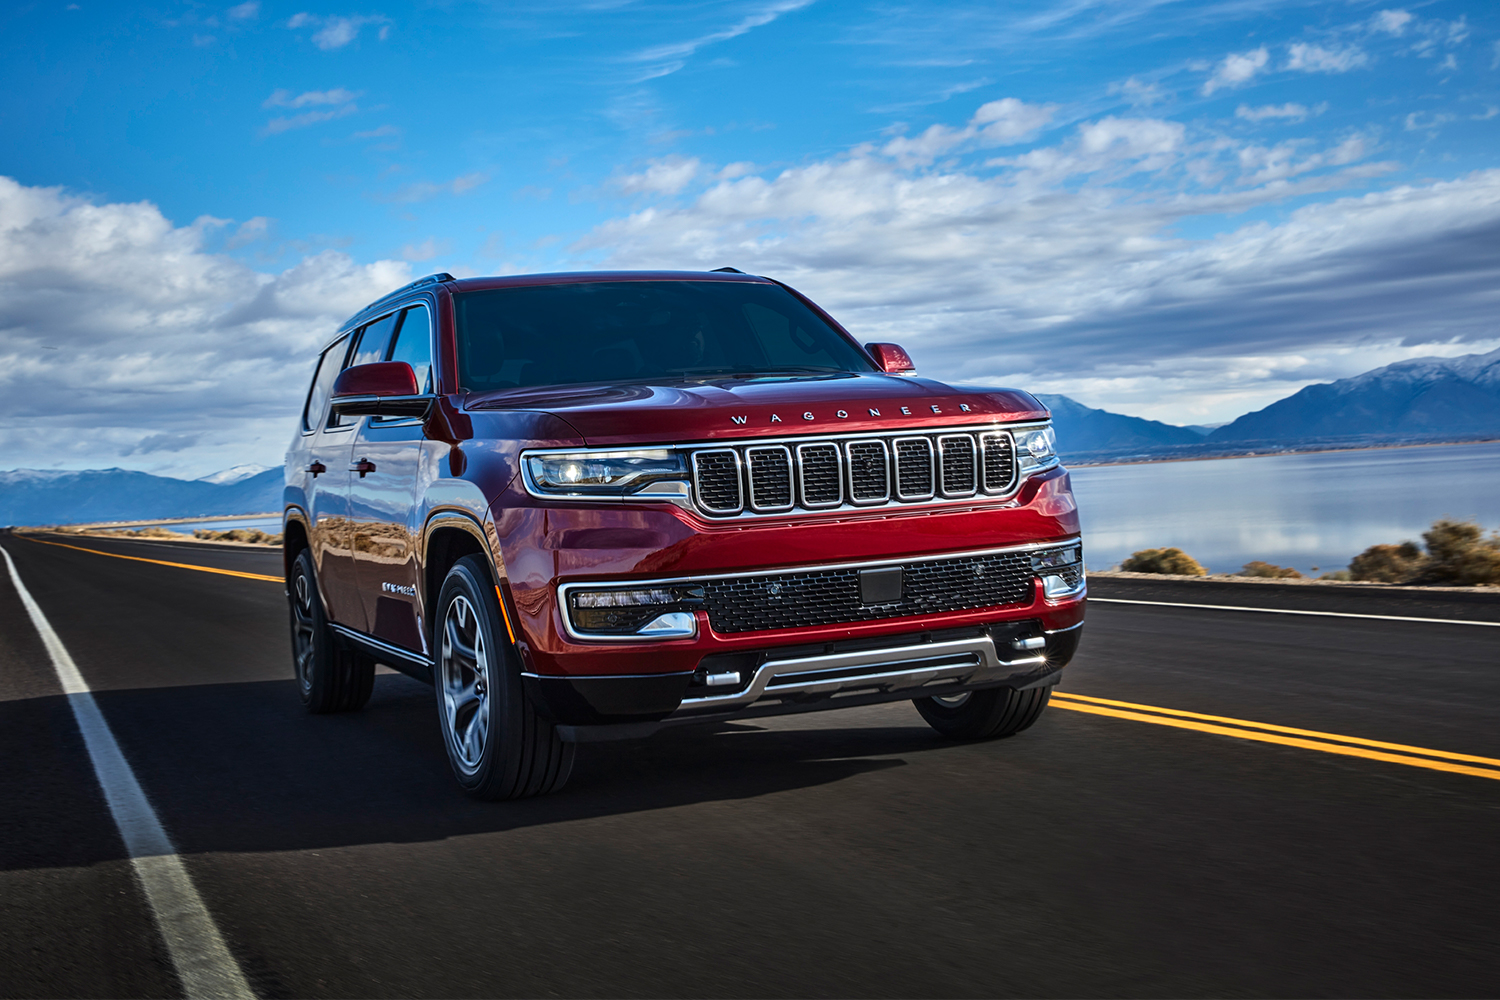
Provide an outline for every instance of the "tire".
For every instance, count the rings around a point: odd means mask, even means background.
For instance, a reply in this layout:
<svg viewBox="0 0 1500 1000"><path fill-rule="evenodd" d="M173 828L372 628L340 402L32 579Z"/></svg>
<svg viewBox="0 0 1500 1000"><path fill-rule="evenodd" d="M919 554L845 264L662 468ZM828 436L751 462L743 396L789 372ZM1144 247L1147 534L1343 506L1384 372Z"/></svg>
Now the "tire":
<svg viewBox="0 0 1500 1000"><path fill-rule="evenodd" d="M1019 691L1008 688L995 688L967 692L947 698L932 697L916 699L912 702L925 721L942 736L955 741L971 741L1009 737L1031 726L1041 714L1050 697L1050 687Z"/></svg>
<svg viewBox="0 0 1500 1000"><path fill-rule="evenodd" d="M518 655L505 636L495 589L483 558L472 554L459 560L446 576L437 602L432 647L438 656L433 673L439 721L449 760L459 784L472 796L486 800L505 800L545 794L561 789L572 771L575 745L561 741L552 723L539 716L524 693Z"/></svg>
<svg viewBox="0 0 1500 1000"><path fill-rule="evenodd" d="M302 702L310 713L321 714L358 710L368 701L373 688L374 662L367 657L343 648L332 634L318 589L316 575L310 550L303 548L294 562L288 585L294 675Z"/></svg>

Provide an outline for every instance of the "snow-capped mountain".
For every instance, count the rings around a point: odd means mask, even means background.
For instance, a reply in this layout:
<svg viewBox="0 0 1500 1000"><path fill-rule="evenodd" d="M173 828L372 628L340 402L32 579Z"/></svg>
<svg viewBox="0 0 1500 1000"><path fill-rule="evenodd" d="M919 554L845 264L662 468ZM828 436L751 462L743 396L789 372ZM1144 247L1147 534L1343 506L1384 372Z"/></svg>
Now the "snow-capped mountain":
<svg viewBox="0 0 1500 1000"><path fill-rule="evenodd" d="M200 477L195 481L211 483L217 485L228 485L239 482L257 475L266 471L272 467L264 465L251 463L235 465L230 468Z"/></svg>
<svg viewBox="0 0 1500 1000"><path fill-rule="evenodd" d="M284 472L278 467L225 484L183 480L120 469L68 472L29 470L0 471L0 525L65 524L112 520L135 520L274 512L281 510Z"/></svg>
<svg viewBox="0 0 1500 1000"><path fill-rule="evenodd" d="M1258 411L1243 416L1206 436L1209 443L1248 441L1292 441L1311 438L1412 438L1500 434L1500 349L1487 353L1448 358L1418 358L1399 362L1331 383L1309 386Z"/></svg>

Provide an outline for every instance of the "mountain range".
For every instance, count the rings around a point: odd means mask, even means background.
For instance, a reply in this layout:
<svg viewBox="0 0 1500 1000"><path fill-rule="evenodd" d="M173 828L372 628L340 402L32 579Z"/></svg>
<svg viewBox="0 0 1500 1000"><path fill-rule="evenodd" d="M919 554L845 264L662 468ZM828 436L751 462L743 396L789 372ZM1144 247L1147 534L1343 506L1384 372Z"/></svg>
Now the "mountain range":
<svg viewBox="0 0 1500 1000"><path fill-rule="evenodd" d="M1088 407L1062 394L1038 397L1051 409L1063 458L1071 463L1219 456L1258 451L1500 437L1500 349L1486 354L1402 361L1331 383L1313 385L1225 425L1183 427ZM56 524L244 514L281 510L284 472L278 467L238 465L191 482L121 469L69 472L26 470L0 472L0 525Z"/></svg>

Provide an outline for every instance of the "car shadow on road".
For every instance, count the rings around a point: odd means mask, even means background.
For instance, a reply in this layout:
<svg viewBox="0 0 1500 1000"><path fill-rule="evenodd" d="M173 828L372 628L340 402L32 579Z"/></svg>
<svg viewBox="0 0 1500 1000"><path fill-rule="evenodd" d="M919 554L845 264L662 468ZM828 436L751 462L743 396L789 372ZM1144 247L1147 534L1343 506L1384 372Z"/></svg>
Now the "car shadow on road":
<svg viewBox="0 0 1500 1000"><path fill-rule="evenodd" d="M381 675L369 706L355 714L312 717L303 712L291 680L97 692L96 698L148 795L184 853L280 851L384 842L417 842L807 788L904 765L898 756L945 746L913 713L911 726L839 727L830 714L820 727L764 729L754 725L718 724L666 730L645 741L580 745L572 779L562 791L544 798L498 803L477 802L459 792L442 749L431 688L398 675ZM0 759L17 764L0 789L0 870L82 865L123 856L65 698L58 696L0 703Z"/></svg>

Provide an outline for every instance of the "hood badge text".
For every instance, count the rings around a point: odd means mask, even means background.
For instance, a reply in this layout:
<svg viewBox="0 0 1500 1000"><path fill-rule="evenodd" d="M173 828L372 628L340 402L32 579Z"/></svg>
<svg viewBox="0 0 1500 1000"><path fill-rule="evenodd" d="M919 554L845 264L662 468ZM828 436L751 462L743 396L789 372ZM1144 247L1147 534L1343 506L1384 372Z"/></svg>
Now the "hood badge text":
<svg viewBox="0 0 1500 1000"><path fill-rule="evenodd" d="M734 425L746 425L749 419L749 415L733 415L730 419ZM899 406L899 416L916 416L911 407L907 406ZM875 407L867 407L868 416L878 418L883 416L882 411ZM842 420L847 419L851 416L847 410L841 409L835 411L835 418ZM817 419L813 412L807 410L800 415L804 421L813 421ZM779 414L772 412L769 418L769 423L785 423L783 419ZM943 410L938 404L928 404L931 414L943 414ZM959 412L972 412L970 405L960 403L958 407ZM893 412L890 416L897 416Z"/></svg>

